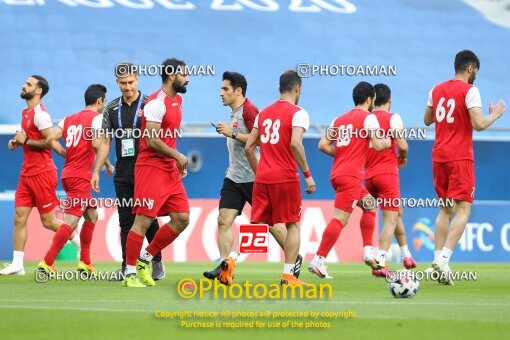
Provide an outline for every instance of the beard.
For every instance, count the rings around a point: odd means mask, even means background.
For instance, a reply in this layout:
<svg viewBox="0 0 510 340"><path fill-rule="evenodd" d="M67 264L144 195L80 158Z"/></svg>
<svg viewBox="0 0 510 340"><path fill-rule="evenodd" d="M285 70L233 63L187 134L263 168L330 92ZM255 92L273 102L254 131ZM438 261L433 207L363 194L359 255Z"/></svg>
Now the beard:
<svg viewBox="0 0 510 340"><path fill-rule="evenodd" d="M474 84L474 83L476 76L475 74L472 74L468 80L469 85L470 84Z"/></svg>
<svg viewBox="0 0 510 340"><path fill-rule="evenodd" d="M174 82L172 86L176 93L186 93L187 90L186 87L187 84Z"/></svg>
<svg viewBox="0 0 510 340"><path fill-rule="evenodd" d="M34 97L34 93L32 92L33 93L27 92L21 92L20 96L22 99L29 100L33 98Z"/></svg>

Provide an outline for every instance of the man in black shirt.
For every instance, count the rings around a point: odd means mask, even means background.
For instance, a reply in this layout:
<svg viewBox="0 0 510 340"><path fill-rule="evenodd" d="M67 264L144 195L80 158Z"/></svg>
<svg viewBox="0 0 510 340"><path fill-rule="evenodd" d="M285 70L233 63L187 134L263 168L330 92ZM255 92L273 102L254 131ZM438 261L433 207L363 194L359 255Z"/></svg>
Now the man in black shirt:
<svg viewBox="0 0 510 340"><path fill-rule="evenodd" d="M118 209L123 261L122 266L122 274L124 274L125 266L127 236L133 224L135 216L132 212L132 205L123 206L123 202L134 199L134 170L139 148L139 133L132 133L135 128L140 132L142 120L139 116L139 111L143 109L148 97L144 95L137 89L138 83L137 75L128 73L122 74L116 70L117 83L121 92L122 96L111 101L105 108L103 114L102 129L103 133L101 146L97 154L97 160L92 179L92 186L94 190L99 191L99 173L108 156L111 144L111 136L115 136L116 166L116 172L114 178L114 183L117 197L121 204ZM161 262L161 252L153 258L153 280L162 279L165 275L163 266ZM146 233L146 238L150 244L159 227L157 219L155 219ZM127 70L125 66L131 63L123 63L116 66L122 65Z"/></svg>

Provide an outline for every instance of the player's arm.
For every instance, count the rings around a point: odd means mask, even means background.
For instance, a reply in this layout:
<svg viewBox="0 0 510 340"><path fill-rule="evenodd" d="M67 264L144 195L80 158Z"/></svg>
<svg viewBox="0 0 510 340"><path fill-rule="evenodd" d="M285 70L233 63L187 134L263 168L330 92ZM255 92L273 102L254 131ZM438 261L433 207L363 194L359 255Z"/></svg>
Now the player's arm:
<svg viewBox="0 0 510 340"><path fill-rule="evenodd" d="M400 167L404 167L407 163L408 149L408 144L405 138L396 138L397 147L398 151L398 166Z"/></svg>
<svg viewBox="0 0 510 340"><path fill-rule="evenodd" d="M43 139L35 140L29 139L26 135L25 130L17 131L14 137L17 143L28 146L33 148L44 149L50 148L46 142L47 138L53 131L53 123L49 114L45 111L40 110L35 113L33 120L34 126L40 131L44 138Z"/></svg>
<svg viewBox="0 0 510 340"><path fill-rule="evenodd" d="M24 145L35 148L42 149L46 149L50 147L46 144L46 139L53 129L54 128L50 127L40 131L43 135L46 138L42 139L36 140L28 138L24 130L20 130L15 133L14 137L14 141L19 145Z"/></svg>
<svg viewBox="0 0 510 340"><path fill-rule="evenodd" d="M501 117L506 110L506 105L503 100L499 100L497 104L493 107L492 102L489 107L489 114L485 117L483 113L481 107L473 107L469 109L470 116L472 125L475 130L480 131L484 130L491 126L497 119Z"/></svg>
<svg viewBox="0 0 510 340"><path fill-rule="evenodd" d="M247 128L249 132L247 133L241 133L237 132L234 137L234 130L227 124L221 122L217 124L217 132L227 137L232 138L243 143L247 143L249 137L252 130L254 126L255 120L258 114L257 109L252 107L243 110L242 116L244 123Z"/></svg>
<svg viewBox="0 0 510 340"><path fill-rule="evenodd" d="M318 146L319 150L325 153L330 156L334 157L335 155L335 148L332 144L336 141L335 140L334 136L336 131L338 131L338 129L334 127L334 119L333 121L328 128L326 132L322 137L319 142Z"/></svg>
<svg viewBox="0 0 510 340"><path fill-rule="evenodd" d="M404 167L407 162L408 148L408 144L404 136L404 129L403 122L401 116L397 114L393 114L390 119L390 128L392 129L393 135L395 139L398 151L398 167Z"/></svg>
<svg viewBox="0 0 510 340"><path fill-rule="evenodd" d="M47 137L46 142L49 147L58 154L64 158L66 158L66 151L62 146L59 141L59 139L63 137L63 131L61 127L60 126L52 130L51 132Z"/></svg>
<svg viewBox="0 0 510 340"><path fill-rule="evenodd" d="M18 144L14 138L13 138L8 141L8 148L10 151L14 151L19 145L20 147L19 142Z"/></svg>
<svg viewBox="0 0 510 340"><path fill-rule="evenodd" d="M258 172L257 171L258 165L258 160L256 154L256 148L259 144L259 132L258 127L255 126L251 131L245 145L245 153L248 161L254 173Z"/></svg>
<svg viewBox="0 0 510 340"><path fill-rule="evenodd" d="M424 122L426 126L429 126L435 122L435 118L433 112L433 104L432 95L434 88L429 91L429 93L427 103L427 105L425 109L424 118Z"/></svg>
<svg viewBox="0 0 510 340"><path fill-rule="evenodd" d="M310 123L308 113L304 110L300 110L294 114L292 121L291 151L296 162L303 173L307 187L305 191L309 194L313 193L316 189L316 185L314 180L311 174L307 161L304 147L302 142L305 131L309 128Z"/></svg>
<svg viewBox="0 0 510 340"><path fill-rule="evenodd" d="M187 175L187 165L188 161L186 157L176 150L171 148L167 145L159 138L161 131L161 123L166 112L166 105L161 101L156 99L148 102L144 108L144 115L146 119L146 123L145 127L146 137L141 137L146 139L147 147L151 150L164 156L170 158L175 159L180 173L180 177L183 178Z"/></svg>
<svg viewBox="0 0 510 340"><path fill-rule="evenodd" d="M391 146L391 140L388 138L387 137L383 138L378 138L375 133L371 133L371 141L373 149L379 152L383 151Z"/></svg>
<svg viewBox="0 0 510 340"><path fill-rule="evenodd" d="M232 138L245 144L247 142L250 135L249 133L237 133L235 137L235 139L233 135L234 131L228 124L221 122L220 121L217 125L216 131L220 134L224 135L225 137Z"/></svg>
<svg viewBox="0 0 510 340"><path fill-rule="evenodd" d="M92 189L97 192L101 191L100 190L99 185L99 173L105 164L107 168L106 173L109 177L113 173L115 169L108 159L109 154L111 146L111 138L106 132L111 130L111 124L109 118L109 114L107 110L105 110L102 117L101 127L101 131L105 133L95 135L99 135L99 138L93 140L92 144L96 152L96 156L91 183Z"/></svg>
<svg viewBox="0 0 510 340"><path fill-rule="evenodd" d="M335 149L333 145L332 146L332 141L328 139L328 138L326 134L321 137L321 138L318 145L319 150L330 156L334 157L335 155Z"/></svg>
<svg viewBox="0 0 510 340"><path fill-rule="evenodd" d="M374 150L380 152L390 147L391 145L391 139L387 137L383 138L379 138L377 133L376 133L380 126L376 116L373 114L369 114L365 119L364 123L364 127L369 133L371 143Z"/></svg>
<svg viewBox="0 0 510 340"><path fill-rule="evenodd" d="M311 175L309 167L307 161L304 147L302 143L304 132L305 134L305 129L301 127L292 127L291 150L294 158L299 167L304 175L307 186L306 191L309 195L310 194L316 191L316 186L313 178Z"/></svg>
<svg viewBox="0 0 510 340"><path fill-rule="evenodd" d="M431 106L427 106L425 110L424 118L424 122L426 126L429 126L435 122L435 120L433 114L433 110Z"/></svg>
<svg viewBox="0 0 510 340"><path fill-rule="evenodd" d="M175 159L180 172L181 178L184 178L187 174L187 165L188 161L186 157L176 150L171 148L167 145L159 138L161 127L161 123L147 121L145 128L147 132L146 142L149 149L155 152L163 155L170 158Z"/></svg>

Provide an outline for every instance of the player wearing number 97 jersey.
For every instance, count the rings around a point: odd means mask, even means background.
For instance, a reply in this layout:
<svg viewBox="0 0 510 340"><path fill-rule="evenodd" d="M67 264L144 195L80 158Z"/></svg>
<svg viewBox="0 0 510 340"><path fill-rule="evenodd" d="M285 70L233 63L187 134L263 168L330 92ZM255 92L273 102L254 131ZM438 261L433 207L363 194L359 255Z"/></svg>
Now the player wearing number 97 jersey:
<svg viewBox="0 0 510 340"><path fill-rule="evenodd" d="M315 191L315 183L311 175L302 143L303 136L309 125L309 117L306 111L297 106L301 92L302 81L296 71L287 71L280 76L280 99L260 112L256 119L245 148L249 163L256 175L253 188L251 222L273 225L277 223L285 223L287 228L287 235L284 248L285 256L284 271L281 280L281 284L304 284L292 275L300 244L300 234L299 225L301 214L301 192L297 165L303 171L307 187L306 191L309 195ZM260 143L260 163L256 160L255 149Z"/></svg>
<svg viewBox="0 0 510 340"><path fill-rule="evenodd" d="M78 225L79 221L83 215L85 220L80 231L80 261L77 270L95 274L95 266L91 263L90 250L94 227L98 217L94 206L90 206L92 169L95 157L95 151L99 146L99 140L94 138L96 130L101 128L103 108L106 96L106 88L102 85L96 84L88 87L85 93L85 109L67 117L58 124L58 128L46 139L49 147L66 159L61 177L63 186L67 196L60 204L65 213L64 222L57 231L52 241L50 248L38 266L39 270L49 273L55 272L54 262L57 255ZM64 150L58 140L63 137L65 140L66 150ZM108 161L107 166L111 167Z"/></svg>
<svg viewBox="0 0 510 340"><path fill-rule="evenodd" d="M455 78L436 85L430 92L424 118L426 126L435 123L436 136L432 153L434 186L438 197L442 199L450 198L455 200L455 216L450 224L451 219L454 213L454 207L442 203L435 227L435 247L433 267L440 272L450 272L449 260L453 250L462 235L469 217L475 189L474 164L474 159L472 139L473 128L479 131L486 129L506 110L504 102L500 100L495 107L490 107L488 116L483 116L480 94L478 90L473 84L480 66L479 58L471 51L465 50L457 53L455 60ZM446 279L441 283L450 284L450 280Z"/></svg>

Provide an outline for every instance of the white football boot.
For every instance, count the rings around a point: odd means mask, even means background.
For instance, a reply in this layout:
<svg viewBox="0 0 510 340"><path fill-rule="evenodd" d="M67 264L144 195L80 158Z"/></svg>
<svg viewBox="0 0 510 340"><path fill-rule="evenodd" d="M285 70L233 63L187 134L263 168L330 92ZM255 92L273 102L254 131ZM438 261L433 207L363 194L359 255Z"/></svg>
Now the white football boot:
<svg viewBox="0 0 510 340"><path fill-rule="evenodd" d="M0 269L0 275L14 275L23 276L25 275L25 271L23 266L18 266L11 263L9 264L5 263L7 264L4 264L5 269L4 267L1 271Z"/></svg>

